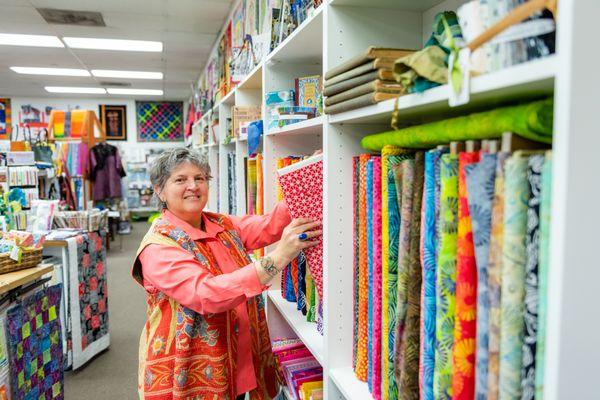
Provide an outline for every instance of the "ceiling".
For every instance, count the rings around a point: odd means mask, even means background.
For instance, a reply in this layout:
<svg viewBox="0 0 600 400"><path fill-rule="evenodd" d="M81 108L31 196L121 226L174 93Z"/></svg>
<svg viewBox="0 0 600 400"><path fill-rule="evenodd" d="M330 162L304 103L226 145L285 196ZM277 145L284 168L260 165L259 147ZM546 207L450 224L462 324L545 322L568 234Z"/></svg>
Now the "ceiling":
<svg viewBox="0 0 600 400"><path fill-rule="evenodd" d="M0 97L88 97L97 95L50 94L45 91L43 86L99 86L100 81L122 82L131 83L131 88L150 89L164 89L164 95L158 98L173 100L186 100L191 94L190 85L200 74L218 33L225 21L233 0L4 0L0 0L0 33L11 33L120 39L163 41L163 53L153 53L55 48L45 48L10 46L0 46ZM65 77L20 75L10 70L9 66L49 67L125 70L163 72L164 80L142 80L84 77ZM107 27L94 27L48 24L35 8L50 8L101 12ZM118 95L119 98L135 96Z"/></svg>

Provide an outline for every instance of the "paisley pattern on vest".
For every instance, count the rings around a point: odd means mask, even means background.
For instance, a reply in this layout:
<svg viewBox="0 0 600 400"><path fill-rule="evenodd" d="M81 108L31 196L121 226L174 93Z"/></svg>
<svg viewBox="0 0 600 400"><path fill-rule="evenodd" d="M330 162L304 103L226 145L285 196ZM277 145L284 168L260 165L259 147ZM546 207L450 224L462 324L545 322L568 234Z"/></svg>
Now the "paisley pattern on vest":
<svg viewBox="0 0 600 400"><path fill-rule="evenodd" d="M140 340L140 359L138 387L140 398L156 400L192 399L196 400L235 399L236 393L237 318L235 309L220 313L202 315L178 303L161 292L148 293L148 318ZM272 353L263 299L260 295L247 301L247 306L252 344L252 353L257 386L250 394L250 400L271 399L277 394L279 379L278 371ZM179 246L194 255L200 267L215 275L223 274L207 244L193 241L183 230L162 219L157 219L142 242L138 254L149 244L157 244L169 246ZM224 231L217 234L217 238L228 250L239 267L247 266L251 261L236 231L228 218L218 214L204 213L211 221L223 227ZM141 264L137 258L133 270L134 278L142 285Z"/></svg>

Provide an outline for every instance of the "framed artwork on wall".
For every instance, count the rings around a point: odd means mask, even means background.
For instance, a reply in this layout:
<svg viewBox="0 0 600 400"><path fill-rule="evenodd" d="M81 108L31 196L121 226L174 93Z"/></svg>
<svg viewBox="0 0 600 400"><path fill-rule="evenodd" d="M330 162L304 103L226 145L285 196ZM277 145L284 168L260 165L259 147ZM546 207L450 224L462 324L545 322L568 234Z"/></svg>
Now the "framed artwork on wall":
<svg viewBox="0 0 600 400"><path fill-rule="evenodd" d="M137 131L138 141L143 142L163 142L184 141L184 127L183 102L153 101L136 101Z"/></svg>
<svg viewBox="0 0 600 400"><path fill-rule="evenodd" d="M0 139L6 140L10 138L11 126L11 103L10 99L6 98L0 98Z"/></svg>
<svg viewBox="0 0 600 400"><path fill-rule="evenodd" d="M99 105L100 121L106 133L107 140L116 140L127 141L127 123L126 118L127 112L126 105Z"/></svg>

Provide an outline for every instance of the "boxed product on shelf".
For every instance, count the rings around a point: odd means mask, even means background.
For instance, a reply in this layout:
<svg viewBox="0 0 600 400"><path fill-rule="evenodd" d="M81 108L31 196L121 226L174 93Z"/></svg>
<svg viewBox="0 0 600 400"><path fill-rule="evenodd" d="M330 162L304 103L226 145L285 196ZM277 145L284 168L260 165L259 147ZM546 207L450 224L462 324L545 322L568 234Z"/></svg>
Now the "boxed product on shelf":
<svg viewBox="0 0 600 400"><path fill-rule="evenodd" d="M317 107L322 90L322 80L320 75L314 75L310 76L295 78L296 103L297 106L310 107Z"/></svg>
<svg viewBox="0 0 600 400"><path fill-rule="evenodd" d="M14 166L35 165L35 160L34 153L31 151L24 151L12 152L12 151L7 153L7 166Z"/></svg>
<svg viewBox="0 0 600 400"><path fill-rule="evenodd" d="M278 109L281 107L295 107L295 92L292 88L288 90L276 91L272 91L265 94L265 98L266 112L268 116L269 122L268 121L267 131L271 130L278 127L278 115L279 117Z"/></svg>
<svg viewBox="0 0 600 400"><path fill-rule="evenodd" d="M251 122L261 119L261 106L234 106L232 109L233 137L241 137L240 131L242 124L246 125Z"/></svg>

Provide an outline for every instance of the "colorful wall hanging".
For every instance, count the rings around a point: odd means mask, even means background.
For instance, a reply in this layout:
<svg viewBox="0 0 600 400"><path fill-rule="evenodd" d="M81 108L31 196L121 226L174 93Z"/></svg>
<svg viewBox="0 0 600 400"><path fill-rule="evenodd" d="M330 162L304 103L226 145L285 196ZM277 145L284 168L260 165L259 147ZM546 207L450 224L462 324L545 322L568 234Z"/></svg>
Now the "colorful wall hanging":
<svg viewBox="0 0 600 400"><path fill-rule="evenodd" d="M101 124L105 131L107 140L118 140L127 141L127 121L126 123L127 112L126 105L99 105L99 115Z"/></svg>
<svg viewBox="0 0 600 400"><path fill-rule="evenodd" d="M136 103L137 126L138 134L138 141L143 142L161 142L182 141L184 137L183 134L183 125L184 121L183 114L183 102L165 102L141 101Z"/></svg>

